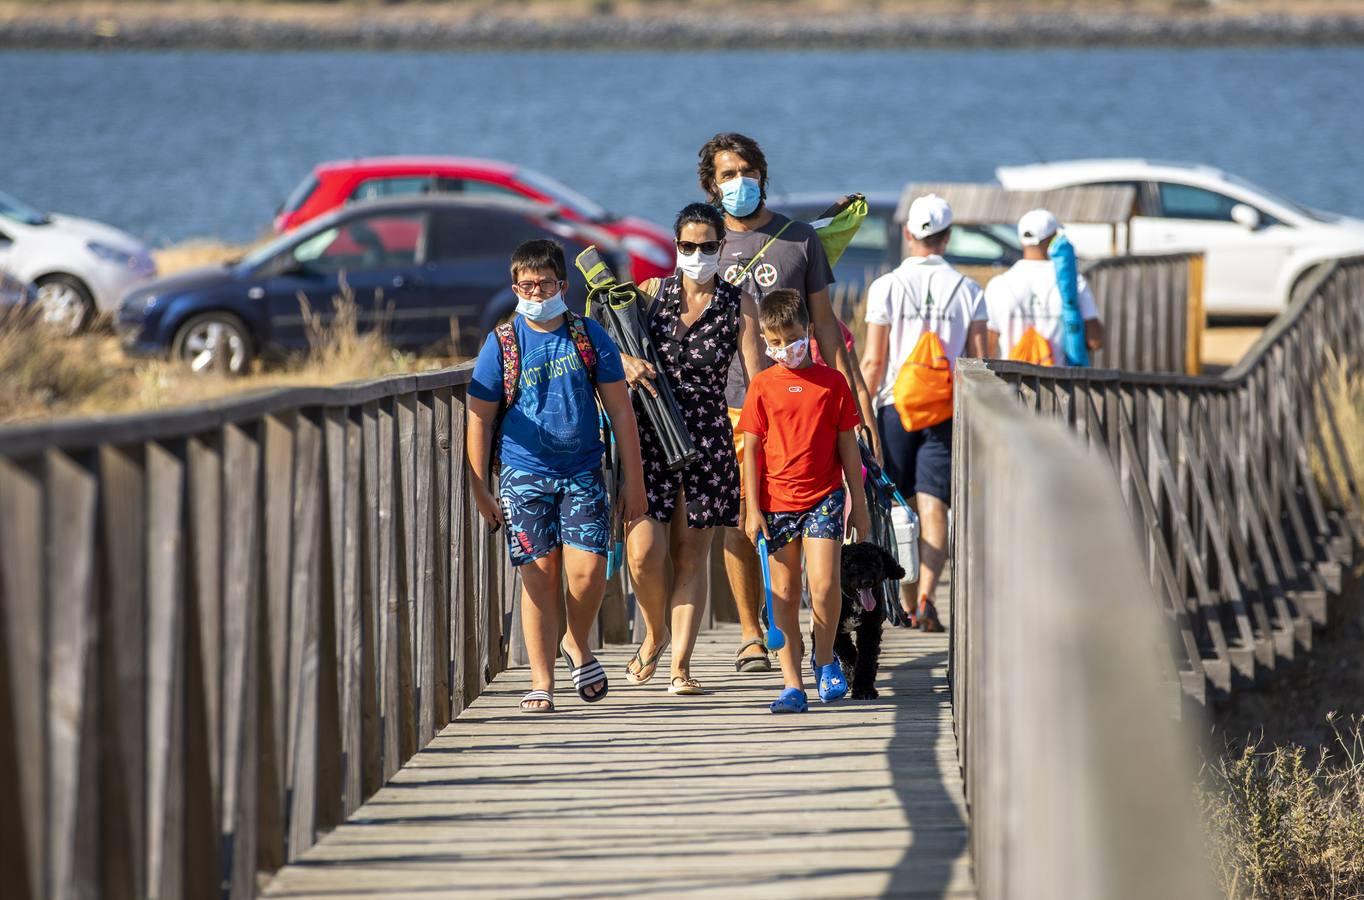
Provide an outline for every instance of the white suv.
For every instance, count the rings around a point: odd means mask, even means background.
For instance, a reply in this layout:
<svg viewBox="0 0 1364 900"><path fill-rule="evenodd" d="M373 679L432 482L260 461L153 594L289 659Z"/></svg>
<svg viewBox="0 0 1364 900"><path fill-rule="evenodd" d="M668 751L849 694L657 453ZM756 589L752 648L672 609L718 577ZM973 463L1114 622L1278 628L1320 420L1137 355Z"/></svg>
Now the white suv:
<svg viewBox="0 0 1364 900"><path fill-rule="evenodd" d="M119 229L88 220L45 213L0 192L0 270L36 286L38 304L46 321L65 333L77 333L99 313L114 313L124 294L155 275L155 266L147 247Z"/></svg>
<svg viewBox="0 0 1364 900"><path fill-rule="evenodd" d="M1123 185L1137 189L1136 214L1131 221L1131 251L1137 254L1204 250L1206 257L1204 298L1206 311L1215 314L1275 314L1285 307L1295 284L1314 265L1328 258L1364 252L1364 221L1309 208L1212 167L1136 159L1098 159L998 168L996 174L1002 186L1010 190L1047 190L1076 186ZM1066 224L1067 233L1082 256L1096 257L1111 254L1112 233L1108 225ZM1126 226L1119 226L1118 247L1126 247Z"/></svg>

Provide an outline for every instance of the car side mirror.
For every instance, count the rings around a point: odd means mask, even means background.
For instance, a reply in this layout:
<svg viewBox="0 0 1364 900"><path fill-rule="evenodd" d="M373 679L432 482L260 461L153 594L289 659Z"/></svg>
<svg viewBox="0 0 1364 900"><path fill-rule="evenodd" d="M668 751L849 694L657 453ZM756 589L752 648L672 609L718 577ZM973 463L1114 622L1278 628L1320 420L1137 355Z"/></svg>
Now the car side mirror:
<svg viewBox="0 0 1364 900"><path fill-rule="evenodd" d="M1231 219L1248 230L1255 230L1261 225L1261 217L1259 212L1251 206L1237 203L1230 211Z"/></svg>

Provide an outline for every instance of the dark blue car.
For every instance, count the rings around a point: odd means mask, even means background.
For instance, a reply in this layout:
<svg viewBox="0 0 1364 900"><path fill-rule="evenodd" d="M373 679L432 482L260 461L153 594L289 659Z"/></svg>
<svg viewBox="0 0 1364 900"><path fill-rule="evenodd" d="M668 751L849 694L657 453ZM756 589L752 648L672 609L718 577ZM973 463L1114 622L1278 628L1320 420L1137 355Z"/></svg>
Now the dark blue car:
<svg viewBox="0 0 1364 900"><path fill-rule="evenodd" d="M607 234L588 225L558 219L553 206L512 200L427 195L374 201L348 206L269 243L237 263L162 278L126 295L115 318L125 351L133 355L168 356L185 361L195 369L242 373L254 357L277 358L308 349L305 313L309 309L329 321L337 296L353 297L361 330L382 326L393 345L404 350L448 352L453 338L457 354L473 356L491 328L515 309L508 264L511 251L526 239L549 238L563 244L569 265L568 304L582 312L587 289L571 262L581 250L594 243L620 271L628 271L627 257Z"/></svg>

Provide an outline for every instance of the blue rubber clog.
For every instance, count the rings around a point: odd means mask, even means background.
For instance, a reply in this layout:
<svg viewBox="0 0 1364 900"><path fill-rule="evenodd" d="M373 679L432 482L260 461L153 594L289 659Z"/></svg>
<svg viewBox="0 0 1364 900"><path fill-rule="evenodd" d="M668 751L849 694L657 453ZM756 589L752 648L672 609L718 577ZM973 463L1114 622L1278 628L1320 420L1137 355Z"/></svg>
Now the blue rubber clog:
<svg viewBox="0 0 1364 900"><path fill-rule="evenodd" d="M844 677L841 666L836 657L834 661L820 669L818 682L819 688L819 695L822 702L830 703L844 698L848 692L848 685Z"/></svg>
<svg viewBox="0 0 1364 900"><path fill-rule="evenodd" d="M786 713L796 713L808 711L808 702L806 693L802 690L795 688L786 688L776 700L771 703L770 710L773 714Z"/></svg>

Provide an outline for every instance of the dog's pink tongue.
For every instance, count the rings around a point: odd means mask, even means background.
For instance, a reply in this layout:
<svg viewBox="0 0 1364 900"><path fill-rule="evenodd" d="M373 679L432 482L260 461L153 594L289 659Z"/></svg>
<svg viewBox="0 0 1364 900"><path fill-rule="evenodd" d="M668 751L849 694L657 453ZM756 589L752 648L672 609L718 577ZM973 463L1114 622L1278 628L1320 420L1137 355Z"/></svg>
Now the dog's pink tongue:
<svg viewBox="0 0 1364 900"><path fill-rule="evenodd" d="M875 608L877 601L873 594L872 588L865 588L858 591L859 598L864 609L869 612Z"/></svg>

